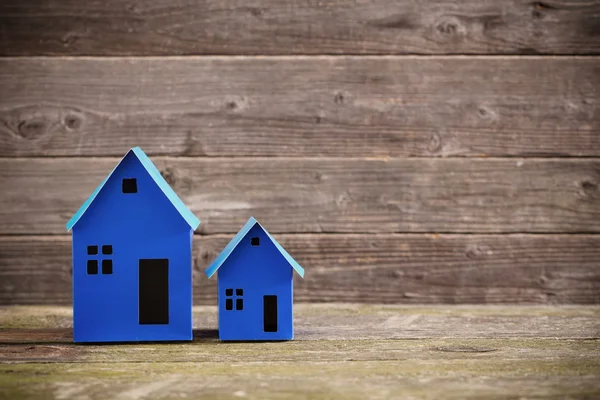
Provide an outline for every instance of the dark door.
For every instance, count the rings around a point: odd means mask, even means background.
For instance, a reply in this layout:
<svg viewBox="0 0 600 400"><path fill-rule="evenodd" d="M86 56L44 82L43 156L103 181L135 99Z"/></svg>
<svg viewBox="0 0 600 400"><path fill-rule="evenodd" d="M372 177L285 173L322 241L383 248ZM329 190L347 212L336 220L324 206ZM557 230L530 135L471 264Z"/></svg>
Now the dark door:
<svg viewBox="0 0 600 400"><path fill-rule="evenodd" d="M168 281L168 259L139 259L139 324L169 324L169 304Z"/></svg>
<svg viewBox="0 0 600 400"><path fill-rule="evenodd" d="M278 324L277 295L265 295L263 303L264 313L264 332L278 332Z"/></svg>

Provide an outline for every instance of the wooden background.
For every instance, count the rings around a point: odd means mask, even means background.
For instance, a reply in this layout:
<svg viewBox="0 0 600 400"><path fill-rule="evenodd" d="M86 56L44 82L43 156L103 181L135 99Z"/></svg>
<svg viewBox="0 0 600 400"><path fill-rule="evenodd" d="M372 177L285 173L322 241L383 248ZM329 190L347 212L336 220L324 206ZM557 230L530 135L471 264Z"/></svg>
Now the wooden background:
<svg viewBox="0 0 600 400"><path fill-rule="evenodd" d="M600 1L446 0L319 0L152 0L148 1L4 0L0 6L0 304L70 304L70 238L63 225L127 150L138 144L148 153L183 200L202 221L194 243L195 303L215 304L216 284L201 273L251 214L261 221L307 270L306 280L296 279L295 300L402 303L600 303Z"/></svg>

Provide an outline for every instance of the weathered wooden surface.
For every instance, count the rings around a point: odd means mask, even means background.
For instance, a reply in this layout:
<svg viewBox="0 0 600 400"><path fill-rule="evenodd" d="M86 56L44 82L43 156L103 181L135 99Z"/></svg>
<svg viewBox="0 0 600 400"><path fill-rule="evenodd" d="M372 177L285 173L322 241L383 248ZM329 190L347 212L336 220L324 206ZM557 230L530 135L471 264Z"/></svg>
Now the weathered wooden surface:
<svg viewBox="0 0 600 400"><path fill-rule="evenodd" d="M600 235L465 235L379 234L375 235L345 234L278 234L276 239L308 270L305 279L295 279L295 300L311 302L336 301L370 303L494 303L587 304L600 303ZM49 236L45 237L0 237L0 304L71 304L71 244L69 236ZM207 280L204 270L230 240L231 235L196 235L194 243L194 304L216 304L216 280Z"/></svg>
<svg viewBox="0 0 600 400"><path fill-rule="evenodd" d="M0 60L0 156L31 156L122 155L128 148L138 145L151 155L221 156L382 156L600 156L600 64L596 58L502 57L195 57L174 58L12 58ZM560 15L562 10L547 11Z"/></svg>
<svg viewBox="0 0 600 400"><path fill-rule="evenodd" d="M70 309L54 307L0 307L0 398L119 398L149 399L189 397L218 398L282 399L291 398L356 399L405 398L591 398L600 395L600 307L533 307L455 306L407 307L340 304L300 305L296 306L296 341L280 343L219 343L216 339L216 309L212 307L195 308L195 325L200 328L193 342L172 344L73 345L70 334Z"/></svg>
<svg viewBox="0 0 600 400"><path fill-rule="evenodd" d="M337 303L310 304L298 303L295 296L296 304L294 310L296 340L375 340L444 338L463 339L530 338L587 340L597 338L600 333L600 306L562 305L547 306L485 305L396 305ZM60 306L0 306L0 342L19 344L38 342L72 342L72 307ZM216 341L218 327L216 306L194 306L194 318L195 338L199 340Z"/></svg>
<svg viewBox="0 0 600 400"><path fill-rule="evenodd" d="M565 233L600 232L600 161L587 159L377 159L201 158L171 158L153 157L155 163L180 197L204 221L198 230L203 233L236 233L251 214L265 223L272 233L495 232L516 232ZM115 166L119 159L106 158L14 159L0 159L0 234L65 233L64 225L94 189Z"/></svg>
<svg viewBox="0 0 600 400"><path fill-rule="evenodd" d="M488 54L596 54L600 53L600 4L597 0L574 1L558 0L540 1L514 0L505 1L483 0L432 0L416 2L407 0L332 1L258 0L240 2L229 0L190 1L186 0L151 0L139 4L121 0L82 3L76 0L27 1L4 0L0 9L0 55L174 55L207 54Z"/></svg>

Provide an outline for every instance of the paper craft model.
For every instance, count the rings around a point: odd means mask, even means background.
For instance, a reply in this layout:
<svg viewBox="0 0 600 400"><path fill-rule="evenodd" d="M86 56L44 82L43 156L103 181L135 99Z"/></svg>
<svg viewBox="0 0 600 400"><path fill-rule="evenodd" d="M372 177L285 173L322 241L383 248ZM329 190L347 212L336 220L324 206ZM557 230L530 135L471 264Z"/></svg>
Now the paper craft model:
<svg viewBox="0 0 600 400"><path fill-rule="evenodd" d="M218 291L219 337L223 341L270 340L293 340L293 270L304 278L304 270L262 226L252 216L244 226L229 243L205 272L210 279L218 270Z"/></svg>
<svg viewBox="0 0 600 400"><path fill-rule="evenodd" d="M143 151L137 147L130 150L110 174L96 189L66 225L68 231L72 230L74 338L75 342L192 340L192 235L200 222L186 207Z"/></svg>

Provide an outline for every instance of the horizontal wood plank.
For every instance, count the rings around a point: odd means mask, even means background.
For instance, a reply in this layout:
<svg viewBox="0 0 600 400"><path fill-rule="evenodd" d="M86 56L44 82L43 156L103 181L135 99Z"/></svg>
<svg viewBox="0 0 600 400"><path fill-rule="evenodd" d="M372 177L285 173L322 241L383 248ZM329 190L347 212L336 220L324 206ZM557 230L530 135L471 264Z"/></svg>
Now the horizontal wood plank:
<svg viewBox="0 0 600 400"><path fill-rule="evenodd" d="M184 58L0 58L0 156L121 156L131 147L140 146L151 155L217 156L285 156L289 157L408 156L438 157L443 156L600 156L600 94L598 82L600 63L596 57L553 58L451 57L188 57Z"/></svg>
<svg viewBox="0 0 600 400"><path fill-rule="evenodd" d="M600 233L600 161L593 159L354 159L216 158L173 158L153 157L154 162L180 197L202 221L199 233L236 233L250 216L254 216L273 233L326 233L485 232ZM0 234L65 234L65 224L117 163L119 159L101 158L34 158L18 159L0 158Z"/></svg>
<svg viewBox="0 0 600 400"><path fill-rule="evenodd" d="M192 1L188 0L152 0L134 4L124 0L110 0L83 4L76 0L56 0L28 2L5 0L0 11L0 55L153 55L232 54L536 54L600 54L600 3L596 0L573 1L559 0L538 1L512 0L499 2L492 0L430 0L417 2L408 0L363 0L351 2L332 1L262 0L243 1L223 0Z"/></svg>
<svg viewBox="0 0 600 400"><path fill-rule="evenodd" d="M279 234L275 236L290 253L307 270L305 279L295 278L295 301L310 302L411 303L481 303L600 304L600 235L378 235ZM69 236L49 237L0 237L0 304L71 304L71 250ZM217 296L216 279L208 280L203 272L230 239L230 235L196 236L194 243L194 304L215 304Z"/></svg>
<svg viewBox="0 0 600 400"><path fill-rule="evenodd" d="M194 311L196 334L192 343L141 343L81 346L72 343L71 329L58 328L71 314L70 307L0 307L0 347L0 396L11 398L140 398L193 397L201 393L204 398L294 399L303 398L361 399L368 398L502 398L506 397L557 398L595 398L600 392L599 308L595 306L516 307L512 306L398 306L339 304L296 304L295 309L296 340L279 343L223 343L216 340L216 307L197 307Z"/></svg>
<svg viewBox="0 0 600 400"><path fill-rule="evenodd" d="M401 305L334 303L309 304L296 302L294 306L295 341L340 341L411 339L502 339L505 345L515 339L547 339L588 340L597 339L600 335L600 307L596 305L438 305ZM72 306L0 306L0 344L27 344L32 343L63 344L72 343ZM216 305L193 307L194 341L209 343L218 341L218 314ZM132 354L128 357L126 348L120 353L114 350L110 353L122 357L114 361L142 361L130 358L140 354ZM154 356L158 360L168 355L158 349ZM199 353L190 351L188 361L202 353L202 348ZM10 357L0 349L0 357ZM87 361L100 361L92 355ZM103 354L100 348L96 347L96 352ZM245 347L241 343L237 351ZM17 358L26 358L21 353ZM118 346L109 346L118 350Z"/></svg>
<svg viewBox="0 0 600 400"><path fill-rule="evenodd" d="M107 398L157 400L174 398L201 398L211 400L241 398L251 400L337 399L344 400L417 398L462 400L520 398L549 399L594 399L600 396L600 366L597 358L587 356L599 345L595 342L578 342L579 348L567 357L554 357L555 351L543 348L544 343L525 343L518 350L511 352L515 357L502 356L504 351L479 354L452 353L453 357L438 353L439 358L422 359L411 354L400 360L386 361L364 361L348 358L342 361L212 362L182 362L98 363L12 363L0 364L0 381L5 399L45 400L49 398L103 400ZM367 354L371 342L364 342L362 351ZM541 349L534 356L528 357L532 347ZM347 347L345 343L332 343L342 350ZM142 352L151 353L153 348L140 347ZM565 343L567 349L575 346L570 343ZM421 355L431 351L423 348Z"/></svg>

